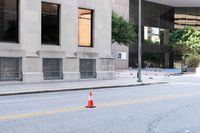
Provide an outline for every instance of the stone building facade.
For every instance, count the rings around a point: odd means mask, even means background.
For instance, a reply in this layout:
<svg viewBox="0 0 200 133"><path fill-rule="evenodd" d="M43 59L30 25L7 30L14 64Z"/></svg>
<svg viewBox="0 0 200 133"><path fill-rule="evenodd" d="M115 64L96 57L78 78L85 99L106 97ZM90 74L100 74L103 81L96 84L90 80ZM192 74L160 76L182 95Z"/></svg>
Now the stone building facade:
<svg viewBox="0 0 200 133"><path fill-rule="evenodd" d="M114 63L111 52L111 24L112 2L111 0L11 0L0 0L0 12L1 16L0 21L4 21L0 25L0 81L18 80L26 83L43 82L51 80L71 81L85 79L110 79L115 78Z"/></svg>

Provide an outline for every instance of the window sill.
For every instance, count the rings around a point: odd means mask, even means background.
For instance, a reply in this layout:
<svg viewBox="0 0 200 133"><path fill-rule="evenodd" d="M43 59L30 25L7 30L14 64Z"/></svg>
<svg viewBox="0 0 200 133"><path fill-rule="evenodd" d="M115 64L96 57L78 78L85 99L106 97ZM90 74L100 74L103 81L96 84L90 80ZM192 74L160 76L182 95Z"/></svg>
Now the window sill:
<svg viewBox="0 0 200 133"><path fill-rule="evenodd" d="M0 44L8 44L19 45L21 43L17 42L12 42L0 41Z"/></svg>
<svg viewBox="0 0 200 133"><path fill-rule="evenodd" d="M60 44L49 44L43 43L40 45L45 46L60 46Z"/></svg>
<svg viewBox="0 0 200 133"><path fill-rule="evenodd" d="M77 46L80 48L95 48L92 46Z"/></svg>

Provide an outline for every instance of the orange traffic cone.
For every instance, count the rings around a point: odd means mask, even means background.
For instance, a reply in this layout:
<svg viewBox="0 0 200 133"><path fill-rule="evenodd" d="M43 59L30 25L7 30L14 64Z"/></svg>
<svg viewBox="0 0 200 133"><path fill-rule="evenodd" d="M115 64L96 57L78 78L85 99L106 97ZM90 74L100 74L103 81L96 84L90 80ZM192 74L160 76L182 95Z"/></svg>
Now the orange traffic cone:
<svg viewBox="0 0 200 133"><path fill-rule="evenodd" d="M95 108L97 106L94 106L94 103L92 99L92 92L89 93L88 106L87 104L86 108Z"/></svg>

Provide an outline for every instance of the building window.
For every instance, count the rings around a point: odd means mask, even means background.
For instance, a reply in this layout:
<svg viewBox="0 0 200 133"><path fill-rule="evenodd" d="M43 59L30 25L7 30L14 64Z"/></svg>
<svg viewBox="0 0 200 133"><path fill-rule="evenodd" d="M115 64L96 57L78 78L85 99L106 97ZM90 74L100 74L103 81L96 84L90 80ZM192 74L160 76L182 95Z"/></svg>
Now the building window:
<svg viewBox="0 0 200 133"><path fill-rule="evenodd" d="M54 4L42 2L42 44L51 45L59 45L59 11L60 6L56 4Z"/></svg>
<svg viewBox="0 0 200 133"><path fill-rule="evenodd" d="M80 72L81 78L84 78L82 79L87 78L96 78L96 60L94 59L80 59Z"/></svg>
<svg viewBox="0 0 200 133"><path fill-rule="evenodd" d="M63 78L62 65L62 59L56 59L48 58L44 58L43 61L43 69L44 79L46 80L57 79L61 79Z"/></svg>
<svg viewBox="0 0 200 133"><path fill-rule="evenodd" d="M155 27L144 26L144 43L147 44L155 44L168 45L169 41L169 35L170 31L168 29L164 29Z"/></svg>
<svg viewBox="0 0 200 133"><path fill-rule="evenodd" d="M0 81L16 80L22 80L22 67L21 58L13 58L1 57L0 60Z"/></svg>
<svg viewBox="0 0 200 133"><path fill-rule="evenodd" d="M18 0L0 0L0 41L3 42L18 42Z"/></svg>
<svg viewBox="0 0 200 133"><path fill-rule="evenodd" d="M83 9L79 8L78 11L78 42L80 47L92 47L92 42L93 38L92 40L93 34L93 11L88 9Z"/></svg>
<svg viewBox="0 0 200 133"><path fill-rule="evenodd" d="M144 26L144 36L145 44L160 44L160 28L154 27L152 27Z"/></svg>

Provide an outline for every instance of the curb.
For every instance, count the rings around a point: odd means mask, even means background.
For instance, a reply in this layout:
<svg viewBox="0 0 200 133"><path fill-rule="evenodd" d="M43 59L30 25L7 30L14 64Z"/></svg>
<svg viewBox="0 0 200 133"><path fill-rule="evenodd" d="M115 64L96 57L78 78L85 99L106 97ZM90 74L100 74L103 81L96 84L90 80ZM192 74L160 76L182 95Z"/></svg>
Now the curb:
<svg viewBox="0 0 200 133"><path fill-rule="evenodd" d="M91 88L96 90L99 89L115 88L125 87L129 87L144 86L149 85L164 84L168 84L168 82L157 82L153 83L141 83L137 84L121 85L116 85L100 86L88 88L77 88L71 89L63 88L55 90L51 89L51 90L48 89L44 90L26 91L12 92L0 93L0 96L8 96L19 95L34 94L45 93L60 92L76 91L87 90L91 90Z"/></svg>

